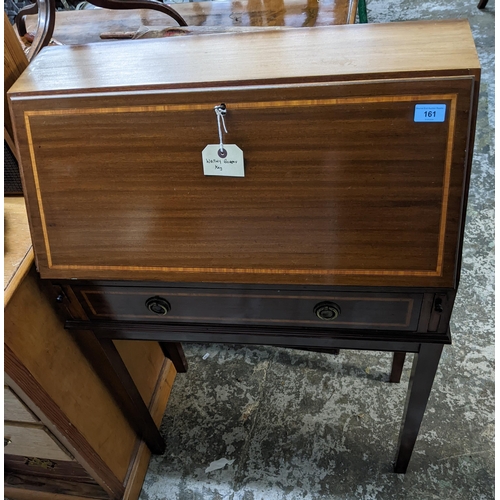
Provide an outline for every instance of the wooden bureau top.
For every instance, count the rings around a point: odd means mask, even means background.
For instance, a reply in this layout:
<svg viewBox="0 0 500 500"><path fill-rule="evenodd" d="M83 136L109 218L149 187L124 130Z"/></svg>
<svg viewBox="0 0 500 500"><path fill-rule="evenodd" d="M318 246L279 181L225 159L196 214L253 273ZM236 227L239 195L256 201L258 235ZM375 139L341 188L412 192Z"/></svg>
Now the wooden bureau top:
<svg viewBox="0 0 500 500"><path fill-rule="evenodd" d="M317 81L322 78L330 80L341 80L347 77L378 74L385 78L395 75L438 72L458 74L476 73L480 66L467 20L316 27L253 33L233 33L204 36L138 40L132 44L124 41L76 46L46 47L35 59L9 92L11 98L21 94L64 93L68 91L92 91L159 86L163 88L202 87L259 83Z"/></svg>

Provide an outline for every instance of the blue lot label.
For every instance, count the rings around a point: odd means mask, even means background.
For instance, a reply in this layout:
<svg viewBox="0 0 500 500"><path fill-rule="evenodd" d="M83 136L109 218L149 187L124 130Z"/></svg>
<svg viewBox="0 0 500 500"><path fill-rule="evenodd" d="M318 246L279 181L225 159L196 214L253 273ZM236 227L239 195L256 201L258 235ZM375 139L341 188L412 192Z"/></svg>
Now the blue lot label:
<svg viewBox="0 0 500 500"><path fill-rule="evenodd" d="M415 107L414 122L444 122L446 114L446 104L417 104Z"/></svg>

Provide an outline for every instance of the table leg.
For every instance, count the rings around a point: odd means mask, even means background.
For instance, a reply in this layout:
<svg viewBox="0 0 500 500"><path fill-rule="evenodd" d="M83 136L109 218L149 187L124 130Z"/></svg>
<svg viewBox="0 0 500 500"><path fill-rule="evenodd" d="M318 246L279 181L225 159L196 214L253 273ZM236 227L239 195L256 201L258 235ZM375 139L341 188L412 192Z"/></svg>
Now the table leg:
<svg viewBox="0 0 500 500"><path fill-rule="evenodd" d="M412 369L402 423L399 438L397 455L394 468L394 472L399 473L405 473L416 441L422 420L440 359L443 347L443 344L420 344L419 352L415 354Z"/></svg>
<svg viewBox="0 0 500 500"><path fill-rule="evenodd" d="M188 368L188 364L181 343L167 342L159 342L161 348L165 356L172 361L177 372L178 373L186 373Z"/></svg>
<svg viewBox="0 0 500 500"><path fill-rule="evenodd" d="M128 420L134 424L134 429L141 439L143 439L153 454L162 454L165 450L165 443L159 431L126 366L119 354L112 340L97 338L111 366L122 383L125 393L122 397L128 398L134 409L134 415Z"/></svg>
<svg viewBox="0 0 500 500"><path fill-rule="evenodd" d="M404 365L406 354L405 352L394 352L392 368L389 380L389 382L394 383L399 383L401 378L402 372Z"/></svg>

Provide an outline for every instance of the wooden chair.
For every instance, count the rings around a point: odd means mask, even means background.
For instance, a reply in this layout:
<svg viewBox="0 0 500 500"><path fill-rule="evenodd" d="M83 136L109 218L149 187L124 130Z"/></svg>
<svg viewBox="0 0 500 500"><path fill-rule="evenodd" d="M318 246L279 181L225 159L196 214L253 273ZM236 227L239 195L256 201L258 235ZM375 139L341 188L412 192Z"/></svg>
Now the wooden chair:
<svg viewBox="0 0 500 500"><path fill-rule="evenodd" d="M15 82L28 65L28 60L22 48L18 38L7 16L4 11L4 194L15 195L22 195L22 189L18 165L18 158L17 149L14 138L14 133L6 93Z"/></svg>
<svg viewBox="0 0 500 500"><path fill-rule="evenodd" d="M54 32L56 11L55 6L55 0L36 0L36 3L27 6L20 10L15 20L19 35L24 36L26 32L25 16L38 13L38 21L33 43L28 54L28 59L32 59L44 46L48 45ZM186 21L171 7L156 0L92 0L89 2L98 7L110 9L152 9L163 13L171 17L181 26L187 26Z"/></svg>
<svg viewBox="0 0 500 500"><path fill-rule="evenodd" d="M16 149L14 143L14 135L6 93L15 82L28 65L28 61L24 53L13 28L11 25L7 16L4 11L4 137L13 153L17 155Z"/></svg>

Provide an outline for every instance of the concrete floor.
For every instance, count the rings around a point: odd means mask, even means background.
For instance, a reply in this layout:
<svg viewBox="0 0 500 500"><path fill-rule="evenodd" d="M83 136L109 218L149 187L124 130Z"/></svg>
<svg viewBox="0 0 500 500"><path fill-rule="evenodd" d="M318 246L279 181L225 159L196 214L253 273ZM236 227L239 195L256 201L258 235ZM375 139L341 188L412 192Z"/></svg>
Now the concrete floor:
<svg viewBox="0 0 500 500"><path fill-rule="evenodd" d="M238 500L395 499L486 500L494 498L494 337L494 33L494 1L483 11L476 10L474 0L368 0L368 12L370 23L422 19L468 18L472 26L483 68L477 136L467 220L461 284L452 323L453 345L445 347L439 371L407 475L394 475L391 470L411 363L407 360L401 385L387 384L391 354L344 351L338 356L272 348L184 345L190 365L189 372L177 377L161 430L167 441L167 454L152 458L140 500ZM235 461L219 471L205 472L210 463L221 458Z"/></svg>

